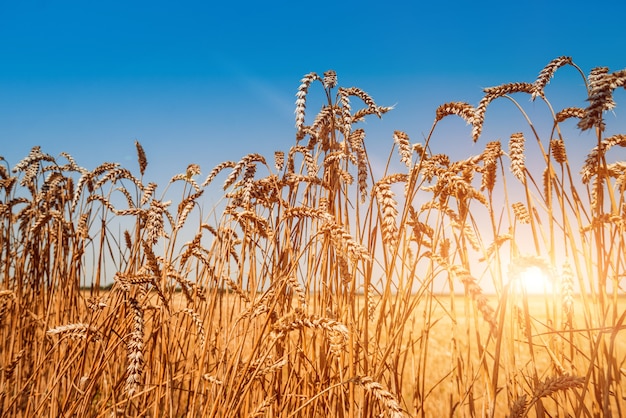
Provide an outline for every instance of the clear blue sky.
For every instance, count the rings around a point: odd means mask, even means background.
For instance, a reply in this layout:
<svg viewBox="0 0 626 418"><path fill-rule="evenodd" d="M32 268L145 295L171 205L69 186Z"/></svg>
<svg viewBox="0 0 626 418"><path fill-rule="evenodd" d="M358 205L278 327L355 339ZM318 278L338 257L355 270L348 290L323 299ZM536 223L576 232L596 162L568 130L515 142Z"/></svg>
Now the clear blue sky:
<svg viewBox="0 0 626 418"><path fill-rule="evenodd" d="M544 1L494 2L407 1L385 2L297 2L241 1L223 2L103 1L0 1L0 153L13 167L35 144L56 157L63 150L73 155L79 164L90 169L105 161L121 162L130 169L136 169L134 139L141 141L149 157L148 177L162 181L184 170L189 163L199 163L204 174L222 160L237 160L246 153L261 152L270 159L274 150L289 148L294 142L294 95L304 73L336 69L341 86L357 86L370 93L379 105L397 105L382 121L371 119L367 122L368 140L387 152L391 149L393 129L404 130L416 141L430 130L436 106L455 99L477 104L483 87L514 81L533 81L543 66L559 55L569 55L586 73L594 66L607 66L614 70L626 68L626 33L622 27L626 6L622 1L588 3ZM566 105L582 105L582 83L571 68L556 74L565 96L572 95L578 102ZM462 139L470 154L472 147L467 128ZM626 102L618 100L617 115L625 110Z"/></svg>

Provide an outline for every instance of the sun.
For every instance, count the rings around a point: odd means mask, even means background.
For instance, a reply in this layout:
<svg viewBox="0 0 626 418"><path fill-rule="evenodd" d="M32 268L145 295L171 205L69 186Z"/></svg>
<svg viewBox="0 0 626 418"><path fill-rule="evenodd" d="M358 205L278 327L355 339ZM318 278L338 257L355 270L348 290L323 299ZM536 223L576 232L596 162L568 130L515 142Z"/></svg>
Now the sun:
<svg viewBox="0 0 626 418"><path fill-rule="evenodd" d="M531 266L524 269L520 272L518 277L519 285L525 290L527 294L547 294L552 292L553 286L549 276L548 276L544 270L536 266Z"/></svg>

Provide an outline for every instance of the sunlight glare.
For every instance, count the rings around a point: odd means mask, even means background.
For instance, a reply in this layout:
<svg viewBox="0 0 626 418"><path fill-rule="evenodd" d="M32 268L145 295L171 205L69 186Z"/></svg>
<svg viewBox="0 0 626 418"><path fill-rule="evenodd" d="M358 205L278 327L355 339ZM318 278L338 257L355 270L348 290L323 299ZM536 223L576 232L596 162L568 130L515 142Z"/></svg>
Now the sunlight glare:
<svg viewBox="0 0 626 418"><path fill-rule="evenodd" d="M525 289L527 294L535 294L552 293L552 284L549 278L543 270L536 266L532 266L525 269L520 273L519 280L521 286Z"/></svg>

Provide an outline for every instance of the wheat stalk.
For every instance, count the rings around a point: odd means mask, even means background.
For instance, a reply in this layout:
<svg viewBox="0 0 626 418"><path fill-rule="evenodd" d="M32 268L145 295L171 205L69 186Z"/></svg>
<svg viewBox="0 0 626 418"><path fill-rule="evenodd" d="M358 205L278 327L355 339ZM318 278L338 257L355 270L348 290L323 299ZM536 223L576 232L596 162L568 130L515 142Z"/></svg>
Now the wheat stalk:
<svg viewBox="0 0 626 418"><path fill-rule="evenodd" d="M394 131L393 137L394 141L399 147L399 153L401 158L401 162L405 163L406 167L410 167L412 158L412 148L411 148L409 136L405 133L401 131Z"/></svg>
<svg viewBox="0 0 626 418"><path fill-rule="evenodd" d="M548 378L544 381L539 383L534 389L533 396L529 404L529 408L540 399L554 394L557 392L565 391L576 388L580 388L584 386L586 381L584 377L573 376L565 374Z"/></svg>
<svg viewBox="0 0 626 418"><path fill-rule="evenodd" d="M577 126L582 130L590 129L595 126L601 131L605 130L605 126L602 114L604 110L609 110L615 107L615 103L612 96L613 90L611 86L611 76L607 67L596 67L591 70L589 76L589 96L588 98L589 104L585 111L583 118L579 121Z"/></svg>
<svg viewBox="0 0 626 418"><path fill-rule="evenodd" d="M327 220L320 229L323 232L329 232L332 240L336 247L341 251L346 251L354 263L360 260L370 261L371 257L367 249L356 241L351 235L333 221Z"/></svg>
<svg viewBox="0 0 626 418"><path fill-rule="evenodd" d="M201 197L204 191L203 189L199 191L190 195L180 202L178 206L177 213L178 220L173 230L181 229L185 223L186 219L197 203L197 199Z"/></svg>
<svg viewBox="0 0 626 418"><path fill-rule="evenodd" d="M274 155L275 157L275 167L278 171L282 171L283 170L285 161L284 157L285 155L283 151L275 151Z"/></svg>
<svg viewBox="0 0 626 418"><path fill-rule="evenodd" d="M511 405L509 411L508 418L521 418L525 416L527 411L528 401L525 394L515 399L515 400Z"/></svg>
<svg viewBox="0 0 626 418"><path fill-rule="evenodd" d="M148 163L145 151L141 144L140 144L138 140L135 140L135 144L137 152L138 158L138 162L140 169L140 174L143 176L147 167Z"/></svg>
<svg viewBox="0 0 626 418"><path fill-rule="evenodd" d="M192 176L191 172L188 167L188 169L186 172L177 174L173 176L170 180L170 184L178 181L182 181L192 186L195 192L201 192L201 187Z"/></svg>
<svg viewBox="0 0 626 418"><path fill-rule="evenodd" d="M472 124L474 119L475 110L474 107L467 103L463 102L450 102L440 105L436 110L436 115L435 120L436 122L450 115L456 115L462 118L468 124Z"/></svg>
<svg viewBox="0 0 626 418"><path fill-rule="evenodd" d="M200 415L205 416L334 415L423 415L533 415L582 415L593 410L608 414L619 404L621 337L624 319L619 286L623 273L624 191L626 187L626 162L619 161L625 135L597 133L578 178L571 175L565 141L571 136L560 123L575 117L594 127L603 128L603 112L614 107L613 91L626 84L626 72L599 68L589 75L588 109L568 107L553 115L546 87L561 65L575 66L568 57L558 57L542 69L534 83L510 83L486 89L477 107L459 101L437 107L433 130L443 118L453 114L472 124L472 139L480 137L488 105L495 99L523 91L543 101L553 123L545 138L518 101L509 97L527 121L540 149L542 185L536 182L534 155L519 132L509 142L510 176L522 180L523 202L517 196L519 181L510 188L502 165L503 143L489 141L479 155L457 160L449 153L433 153L432 131L422 144L411 144L409 132L393 131L388 140L391 150L387 166L366 155L366 130L356 126L367 114L380 116L391 108L379 107L363 89L338 87L335 71L305 76L296 96L296 145L274 153L275 175L259 153L218 164L199 185L200 165L190 163L157 197L157 183L148 182L146 153L136 140L140 178L116 163L103 163L91 172L79 166L68 153L59 163L36 147L14 169L0 157L0 346L1 358L0 408L6 416ZM509 292L509 284L531 265L556 278L551 265L566 257L559 276L559 294L538 296ZM310 84L318 80L327 99L308 127L305 114ZM222 199L205 214L206 188L222 173L225 178ZM534 256L520 256L528 233L535 243ZM496 295L491 296L477 277L491 278ZM100 288L101 281L109 279L113 265L113 291ZM174 201L165 196L180 185L184 193ZM195 221L198 225L186 242L180 240ZM392 171L394 152L398 152L400 171ZM575 370L586 378L566 376L565 370ZM459 280L466 294L457 293ZM533 228L517 228L528 221ZM45 353L43 361L32 353Z"/></svg>
<svg viewBox="0 0 626 418"><path fill-rule="evenodd" d="M524 183L525 181L525 148L524 150L525 140L523 133L515 133L511 135L509 143L509 149L510 167L511 171L517 179Z"/></svg>
<svg viewBox="0 0 626 418"><path fill-rule="evenodd" d="M367 183L368 175L368 161L364 146L365 131L362 129L357 129L350 134L348 141L356 154L357 160L357 166L358 172L357 176L358 188L361 199L361 203L365 202L368 192L368 187Z"/></svg>
<svg viewBox="0 0 626 418"><path fill-rule="evenodd" d="M571 266L568 261L563 264L561 279L561 293L563 313L565 314L566 319L565 323L571 326L574 311L573 310L574 304L573 291L574 275Z"/></svg>
<svg viewBox="0 0 626 418"><path fill-rule="evenodd" d="M10 362L9 364L5 366L3 370L4 374L5 380L10 382L12 379L16 368L20 361L23 357L27 350L23 349L22 348L14 357Z"/></svg>
<svg viewBox="0 0 626 418"><path fill-rule="evenodd" d="M41 153L41 146L34 146L26 157L16 164L12 170L13 173L22 172L28 169L28 167L35 165L42 161L53 162L55 161L53 157L48 154Z"/></svg>
<svg viewBox="0 0 626 418"><path fill-rule="evenodd" d="M381 222L382 222L383 240L387 242L390 247L392 252L397 248L398 242L398 228L396 223L398 215L397 204L396 200L394 198L395 194L391 190L391 184L396 181L406 181L406 175L392 175L382 179L375 185L374 190L378 202L382 209L383 216Z"/></svg>
<svg viewBox="0 0 626 418"><path fill-rule="evenodd" d="M622 147L626 146L626 135L622 134L617 134L604 139L596 146L595 146L587 156L584 164L581 170L581 178L583 183L588 183L591 178L598 173L601 162L608 150L614 146L618 145Z"/></svg>
<svg viewBox="0 0 626 418"><path fill-rule="evenodd" d="M143 354L144 344L143 340L144 334L144 329L143 310L139 303L134 297L129 300L129 305L131 312L132 329L127 347L127 356L128 360L127 375L125 390L129 397L132 397L139 389L142 383L142 378L144 362L144 358Z"/></svg>
<svg viewBox="0 0 626 418"><path fill-rule="evenodd" d="M343 324L335 320L314 315L307 315L301 310L296 310L279 319L274 325L271 337L275 340L283 338L288 332L298 329L307 328L325 331L328 335L331 352L336 355L340 355L345 347L349 332L347 327Z"/></svg>
<svg viewBox="0 0 626 418"><path fill-rule="evenodd" d="M375 381L369 376L358 376L350 379L350 381L359 385L369 392L373 394L375 398L379 400L385 407L389 413L389 416L393 418L402 418L404 415L400 406L394 395L387 390L379 383Z"/></svg>
<svg viewBox="0 0 626 418"><path fill-rule="evenodd" d="M488 300L478 282L465 267L457 265L449 265L444 255L431 255L431 258L445 268L463 283L467 292L475 302L477 307L483 318L490 326L492 334L497 335L498 326L495 317L495 311L489 304Z"/></svg>
<svg viewBox="0 0 626 418"><path fill-rule="evenodd" d="M575 118L580 119L585 116L585 110L581 108L577 107L567 107L558 112L555 116L555 122L560 123L570 118Z"/></svg>
<svg viewBox="0 0 626 418"><path fill-rule="evenodd" d="M190 308L186 308L179 312L181 312L186 314L190 316L196 326L201 347L204 347L206 341L206 337L205 328L203 323L200 317L197 312Z"/></svg>
<svg viewBox="0 0 626 418"><path fill-rule="evenodd" d="M209 174L201 185L202 189L203 188L209 185L220 172L227 168L235 168L238 164L232 161L226 161L219 164L215 167L213 169Z"/></svg>
<svg viewBox="0 0 626 418"><path fill-rule="evenodd" d="M296 137L299 140L304 138L304 134L303 129L305 121L306 98L310 84L314 81L319 80L319 76L313 72L306 75L302 78L301 83L296 94L297 99L296 102L296 108L295 113L296 117L296 121L295 125L297 130Z"/></svg>
<svg viewBox="0 0 626 418"><path fill-rule="evenodd" d="M555 139L550 142L551 147L552 155L556 162L560 164L565 164L567 161L567 157L564 140L560 139Z"/></svg>
<svg viewBox="0 0 626 418"><path fill-rule="evenodd" d="M531 220L529 213L524 203L520 202L516 202L511 205L515 217L520 223L524 224L528 224L532 221Z"/></svg>
<svg viewBox="0 0 626 418"><path fill-rule="evenodd" d="M501 147L501 143L498 141L492 141L487 143L485 150L482 155L483 163L481 185L480 191L485 190L492 192L496 182L497 163L499 159L503 154Z"/></svg>
<svg viewBox="0 0 626 418"><path fill-rule="evenodd" d="M495 99L509 94L522 92L532 94L535 90L535 85L528 83L519 83L508 83L493 87L485 88L484 91L485 95L478 105L475 109L472 119L473 128L472 133L473 141L476 142L482 132L485 113L488 105Z"/></svg>
<svg viewBox="0 0 626 418"><path fill-rule="evenodd" d="M337 81L338 83L336 71L332 70L327 70L327 71L323 73L323 77L322 81L324 88L328 90L333 88L337 86Z"/></svg>
<svg viewBox="0 0 626 418"><path fill-rule="evenodd" d="M539 97L545 98L544 88L548 84L550 80L554 75L557 69L563 66L568 65L573 65L572 58L567 56L562 56L554 59L543 68L540 73L533 86L533 91L531 95L533 101L539 96Z"/></svg>
<svg viewBox="0 0 626 418"><path fill-rule="evenodd" d="M100 340L101 337L97 329L90 325L85 323L76 323L72 324L68 324L59 326L50 329L45 332L49 335L53 335L66 336L71 339L80 340L85 340L88 336L96 340Z"/></svg>

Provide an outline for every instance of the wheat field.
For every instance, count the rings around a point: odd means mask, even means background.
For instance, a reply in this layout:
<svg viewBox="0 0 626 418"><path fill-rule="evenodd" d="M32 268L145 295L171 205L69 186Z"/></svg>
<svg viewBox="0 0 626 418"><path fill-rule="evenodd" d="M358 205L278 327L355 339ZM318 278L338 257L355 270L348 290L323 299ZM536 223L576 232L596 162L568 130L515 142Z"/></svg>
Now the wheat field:
<svg viewBox="0 0 626 418"><path fill-rule="evenodd" d="M514 82L488 88L477 105L453 101L438 106L430 133L420 142L397 130L389 140L389 159L383 175L374 176L363 121L391 112L358 87L340 87L335 71L305 74L296 92L294 146L267 156L253 153L218 165L205 175L196 163L161 186L144 177L149 160L143 146L136 141L138 171L107 162L91 170L81 167L67 152L55 157L36 146L16 165L0 160L0 412L7 417L281 417L574 416L626 416L626 298L623 285L626 272L626 164L623 160L626 135L612 132L606 112L615 108L614 91L625 87L626 72L597 67L586 74L567 56L549 62L532 82ZM553 108L545 87L564 65L580 74L581 95L588 107ZM458 160L434 151L439 126L450 118L460 118L470 126L466 141L478 152ZM505 100L525 124L511 127L504 141L481 135L492 102ZM551 126L540 130L525 108L539 102ZM529 271L546 278L544 292L530 292L525 281ZM569 154L584 149L584 163L572 166ZM584 144L569 132L587 132L592 141ZM310 111L313 96L322 101L317 113ZM221 196L219 203L206 206L208 195Z"/></svg>

